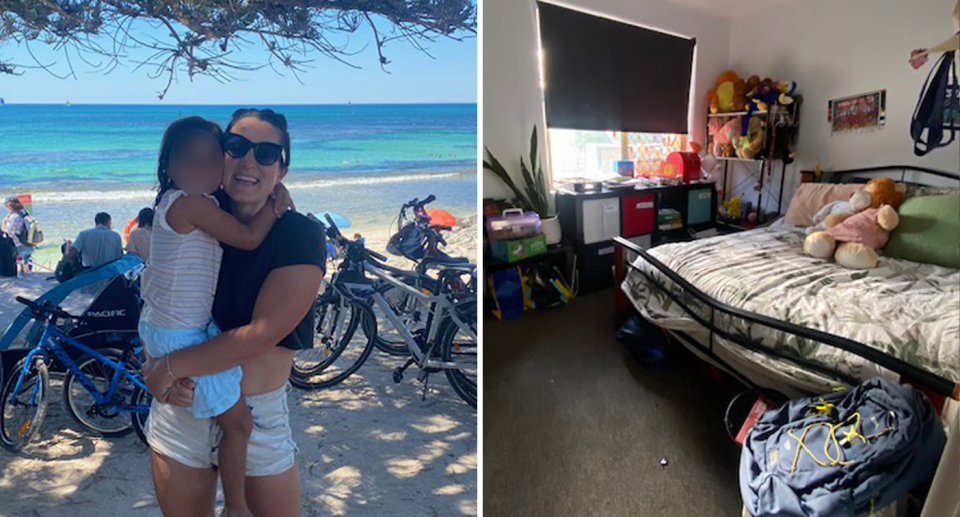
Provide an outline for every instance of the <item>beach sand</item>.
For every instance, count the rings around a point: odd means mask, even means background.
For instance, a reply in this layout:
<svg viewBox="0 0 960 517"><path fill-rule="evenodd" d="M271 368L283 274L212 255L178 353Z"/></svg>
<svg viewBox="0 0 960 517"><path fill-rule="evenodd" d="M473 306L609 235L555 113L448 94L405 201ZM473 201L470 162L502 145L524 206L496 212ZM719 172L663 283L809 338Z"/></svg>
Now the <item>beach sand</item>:
<svg viewBox="0 0 960 517"><path fill-rule="evenodd" d="M310 392L293 389L288 394L294 438L299 448L303 515L448 516L477 514L477 414L450 387L443 375L431 376L425 400L421 400L422 385L409 374L400 385L392 382L392 370L403 363L402 358L388 356L376 350L359 372L334 388ZM51 403L39 437L17 456L0 450L0 517L59 516L84 517L121 516L160 516L150 478L148 449L132 434L121 438L106 439L88 435L69 416L63 406L59 380L52 379ZM56 284L43 280L49 274L33 273L24 279L0 278L0 328L5 328L20 310L14 296L35 297ZM476 217L465 218L451 235L446 252L476 260ZM387 229L362 231L371 249L383 250ZM222 493L218 495L218 514L222 500ZM404 262L391 257L391 264Z"/></svg>

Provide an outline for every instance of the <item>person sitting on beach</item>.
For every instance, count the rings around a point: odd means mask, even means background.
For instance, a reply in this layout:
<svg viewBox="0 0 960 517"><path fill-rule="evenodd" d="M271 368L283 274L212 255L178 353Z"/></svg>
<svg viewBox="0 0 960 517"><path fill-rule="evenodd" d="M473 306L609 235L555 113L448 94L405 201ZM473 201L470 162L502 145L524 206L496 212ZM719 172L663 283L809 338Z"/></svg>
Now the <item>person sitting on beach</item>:
<svg viewBox="0 0 960 517"><path fill-rule="evenodd" d="M66 253L67 258L71 258L79 253L84 268L93 268L120 258L123 254L121 236L112 230L112 218L108 213L100 212L95 215L95 228L81 231Z"/></svg>
<svg viewBox="0 0 960 517"><path fill-rule="evenodd" d="M150 248L149 247L154 215L154 210L148 207L140 210L137 217L137 227L130 232L125 250L129 254L134 254L140 257L144 262L148 262Z"/></svg>
<svg viewBox="0 0 960 517"><path fill-rule="evenodd" d="M22 242L20 238L25 229L25 223L24 218L27 214L26 210L19 199L16 195L11 195L5 199L4 206L11 212L4 218L0 229L15 243L17 256L21 257L23 261L17 264L18 273L26 273L29 260L33 253L34 247L26 242Z"/></svg>
<svg viewBox="0 0 960 517"><path fill-rule="evenodd" d="M286 188L278 184L275 189L273 202L268 202L246 226L222 209L212 194L219 189L223 178L224 154L219 125L199 117L187 117L171 123L162 139L158 170L159 190L155 203L154 226L150 238L150 266L145 269L142 279L144 304L138 331L152 360L162 359L170 375L169 354L199 344L220 333L211 316L223 252L221 243L243 250L253 250L259 247L277 220L291 203ZM253 428L251 411L241 400L241 367L236 367L195 378L195 394L190 411L195 418L214 418L223 433L218 450L218 461L225 499L224 516L251 516L244 494L248 440Z"/></svg>

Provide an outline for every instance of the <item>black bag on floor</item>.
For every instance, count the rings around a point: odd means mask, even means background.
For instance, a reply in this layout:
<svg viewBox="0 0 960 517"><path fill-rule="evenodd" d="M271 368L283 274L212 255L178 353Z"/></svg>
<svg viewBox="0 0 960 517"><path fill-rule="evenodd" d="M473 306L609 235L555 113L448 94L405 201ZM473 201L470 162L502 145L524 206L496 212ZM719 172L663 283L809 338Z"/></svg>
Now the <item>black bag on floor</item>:
<svg viewBox="0 0 960 517"><path fill-rule="evenodd" d="M10 277L12 276L16 276L16 247L13 240L5 235L0 235L0 276Z"/></svg>
<svg viewBox="0 0 960 517"><path fill-rule="evenodd" d="M917 105L911 121L910 133L914 143L914 154L920 157L939 147L947 146L955 139L957 128L947 124L948 120L944 114L957 112L960 101L955 91L958 87L957 72L954 68L954 52L945 52L925 82ZM949 138L944 141L944 132L949 132Z"/></svg>
<svg viewBox="0 0 960 517"><path fill-rule="evenodd" d="M58 263L55 270L55 277L59 283L63 283L75 277L83 268L79 254L71 258L64 255Z"/></svg>

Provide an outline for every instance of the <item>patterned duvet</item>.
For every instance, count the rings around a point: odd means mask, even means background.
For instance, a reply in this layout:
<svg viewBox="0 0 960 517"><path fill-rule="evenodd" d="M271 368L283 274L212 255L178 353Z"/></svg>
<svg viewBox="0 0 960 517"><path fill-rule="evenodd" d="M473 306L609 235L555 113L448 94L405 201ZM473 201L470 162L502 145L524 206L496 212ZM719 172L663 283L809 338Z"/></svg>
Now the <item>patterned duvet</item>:
<svg viewBox="0 0 960 517"><path fill-rule="evenodd" d="M663 245L650 250L652 255L708 295L730 306L848 338L870 346L924 369L956 381L960 376L960 271L882 257L877 269L858 271L844 269L831 262L808 257L802 253L803 229L783 227L769 228L675 244ZM849 352L719 314L715 324L733 334L753 339L789 358L797 358L835 369L848 377L861 380L889 372ZM725 340L719 340L724 357L738 369L744 368L768 381L758 383L772 388L783 382L804 389L821 389L837 380L794 361L773 358L749 350ZM621 287L644 317L663 327L688 332L705 344L707 331L640 273L631 269ZM681 300L709 321L710 311L685 293L639 257L635 263L681 296Z"/></svg>

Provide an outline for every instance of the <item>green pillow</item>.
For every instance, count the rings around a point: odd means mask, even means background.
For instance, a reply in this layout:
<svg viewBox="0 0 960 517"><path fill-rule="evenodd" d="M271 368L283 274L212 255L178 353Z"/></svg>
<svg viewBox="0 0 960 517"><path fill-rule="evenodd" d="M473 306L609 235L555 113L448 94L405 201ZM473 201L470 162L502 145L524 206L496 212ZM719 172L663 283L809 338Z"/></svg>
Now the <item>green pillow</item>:
<svg viewBox="0 0 960 517"><path fill-rule="evenodd" d="M954 268L960 268L960 194L915 197L906 199L899 208L899 225L893 231L883 252L885 256Z"/></svg>

